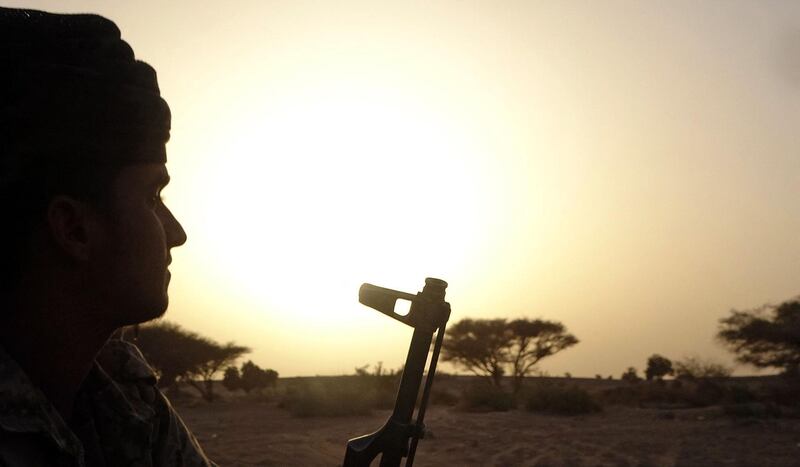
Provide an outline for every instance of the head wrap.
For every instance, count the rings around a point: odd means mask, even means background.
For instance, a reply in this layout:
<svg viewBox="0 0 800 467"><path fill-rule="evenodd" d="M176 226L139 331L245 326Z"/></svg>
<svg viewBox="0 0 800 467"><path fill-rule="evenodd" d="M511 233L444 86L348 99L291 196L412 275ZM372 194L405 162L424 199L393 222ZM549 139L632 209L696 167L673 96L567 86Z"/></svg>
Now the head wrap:
<svg viewBox="0 0 800 467"><path fill-rule="evenodd" d="M0 8L0 163L0 167L34 164L81 165L96 163L123 165L142 162L166 162L165 144L169 137L170 111L160 94L154 69L135 58L131 47L121 39L120 31L112 21L96 15L76 15L54 14L31 10Z"/></svg>

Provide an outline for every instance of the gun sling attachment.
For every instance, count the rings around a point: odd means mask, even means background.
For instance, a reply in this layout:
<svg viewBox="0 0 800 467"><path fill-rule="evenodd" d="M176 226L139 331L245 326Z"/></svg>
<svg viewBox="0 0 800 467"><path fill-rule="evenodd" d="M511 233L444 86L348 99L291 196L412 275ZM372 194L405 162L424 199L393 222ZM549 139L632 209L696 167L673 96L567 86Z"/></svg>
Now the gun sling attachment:
<svg viewBox="0 0 800 467"><path fill-rule="evenodd" d="M364 283L359 290L359 302L414 328L412 339L403 372L393 412L384 426L376 432L348 440L343 467L367 467L381 453L380 467L399 467L402 458L407 456L406 467L412 466L418 440L424 436L424 416L448 319L450 314L450 305L444 300L447 283L439 279L427 278L423 290L415 295L384 288ZM437 335L416 420L412 422L413 415L434 331ZM400 315L394 312L397 299L403 299L412 302L408 315Z"/></svg>

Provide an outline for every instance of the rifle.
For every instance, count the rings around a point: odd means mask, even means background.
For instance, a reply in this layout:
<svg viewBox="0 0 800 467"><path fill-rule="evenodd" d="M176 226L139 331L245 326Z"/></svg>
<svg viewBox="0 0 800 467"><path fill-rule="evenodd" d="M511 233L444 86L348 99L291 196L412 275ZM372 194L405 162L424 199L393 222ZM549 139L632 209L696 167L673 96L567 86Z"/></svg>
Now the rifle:
<svg viewBox="0 0 800 467"><path fill-rule="evenodd" d="M444 335L445 326L450 314L450 304L444 301L447 282L427 277L423 290L415 295L384 288L365 283L359 290L359 302L414 328L410 347L402 374L393 412L383 427L373 433L350 439L347 444L343 467L367 467L381 453L380 467L399 467L402 458L407 456L406 467L412 467L418 440L424 437L424 416ZM412 423L413 414L433 336L438 330L416 421ZM408 314L400 315L395 312L395 304L399 298L412 302Z"/></svg>

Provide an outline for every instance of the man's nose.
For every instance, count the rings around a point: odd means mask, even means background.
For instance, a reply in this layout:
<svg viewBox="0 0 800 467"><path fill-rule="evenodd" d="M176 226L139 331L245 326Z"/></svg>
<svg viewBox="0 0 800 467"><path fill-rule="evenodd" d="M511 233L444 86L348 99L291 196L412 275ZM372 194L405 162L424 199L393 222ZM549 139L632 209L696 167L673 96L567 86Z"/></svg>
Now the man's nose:
<svg viewBox="0 0 800 467"><path fill-rule="evenodd" d="M166 216L165 223L165 229L167 244L170 248L183 245L187 240L187 235L181 224L169 209L165 206L164 208Z"/></svg>

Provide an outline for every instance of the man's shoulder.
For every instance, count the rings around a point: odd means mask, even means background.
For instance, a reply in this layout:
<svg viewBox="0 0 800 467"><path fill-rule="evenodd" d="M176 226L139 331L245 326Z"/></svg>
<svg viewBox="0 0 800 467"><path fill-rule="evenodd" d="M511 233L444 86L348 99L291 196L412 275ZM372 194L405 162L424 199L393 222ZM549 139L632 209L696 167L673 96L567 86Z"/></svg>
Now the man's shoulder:
<svg viewBox="0 0 800 467"><path fill-rule="evenodd" d="M215 464L207 459L197 440L161 391L157 387L157 374L148 363L140 350L131 342L113 339L107 342L97 357L97 362L107 376L116 383L113 386L123 393L130 409L136 412L137 420L149 420L149 434L151 454L154 464L161 465L214 466ZM101 406L111 401L103 399ZM95 407L95 411L102 410Z"/></svg>
<svg viewBox="0 0 800 467"><path fill-rule="evenodd" d="M97 361L106 373L115 381L122 384L131 383L143 383L155 386L157 381L157 376L154 370L148 363L142 353L137 346L132 343L126 341L115 339L110 339L100 351L97 356Z"/></svg>

